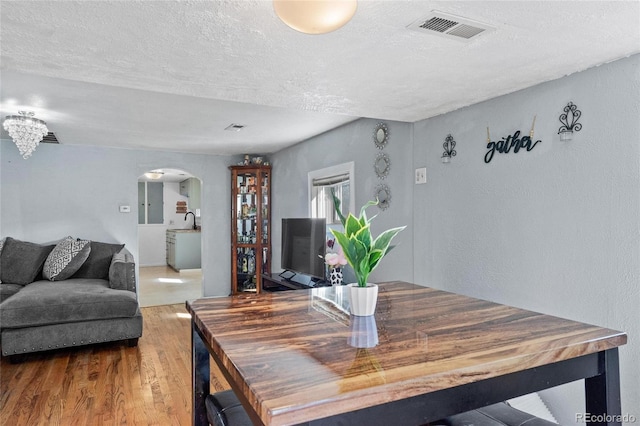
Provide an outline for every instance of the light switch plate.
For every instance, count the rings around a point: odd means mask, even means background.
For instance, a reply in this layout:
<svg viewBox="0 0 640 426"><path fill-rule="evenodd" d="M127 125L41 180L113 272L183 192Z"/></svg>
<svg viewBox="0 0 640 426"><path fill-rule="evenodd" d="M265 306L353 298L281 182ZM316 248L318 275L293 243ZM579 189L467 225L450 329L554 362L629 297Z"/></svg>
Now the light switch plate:
<svg viewBox="0 0 640 426"><path fill-rule="evenodd" d="M422 167L424 168L419 168L415 169L415 184L426 184L427 180L426 175L426 167Z"/></svg>
<svg viewBox="0 0 640 426"><path fill-rule="evenodd" d="M119 209L120 213L130 213L131 211L131 210L130 206L126 205L122 205L118 207L120 208Z"/></svg>

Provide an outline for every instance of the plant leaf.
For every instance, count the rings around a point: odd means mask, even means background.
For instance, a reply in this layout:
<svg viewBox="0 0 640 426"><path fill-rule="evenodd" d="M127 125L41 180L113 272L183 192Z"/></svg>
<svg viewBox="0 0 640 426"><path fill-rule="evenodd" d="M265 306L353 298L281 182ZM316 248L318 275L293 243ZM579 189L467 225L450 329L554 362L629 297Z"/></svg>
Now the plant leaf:
<svg viewBox="0 0 640 426"><path fill-rule="evenodd" d="M368 223L370 222L367 218L367 213L366 211L369 207L378 205L378 201L368 201L360 210L360 218L359 220L361 225L364 226Z"/></svg>
<svg viewBox="0 0 640 426"><path fill-rule="evenodd" d="M374 250L370 253L369 258L369 270L372 271L376 268L383 257L385 253L384 253L380 250Z"/></svg>
<svg viewBox="0 0 640 426"><path fill-rule="evenodd" d="M351 214L350 213L346 221L345 228L345 233L348 238L350 238L359 231L362 227L359 221Z"/></svg>
<svg viewBox="0 0 640 426"><path fill-rule="evenodd" d="M331 188L331 193L333 200L334 208L343 226L345 226L346 219L342 213L341 210L341 200L335 195L335 191L334 188Z"/></svg>
<svg viewBox="0 0 640 426"><path fill-rule="evenodd" d="M360 263L360 274L357 275L358 279L358 284L361 288L362 287L366 286L368 278L371 272L369 268L368 256L364 258L363 258Z"/></svg>
<svg viewBox="0 0 640 426"><path fill-rule="evenodd" d="M376 238L373 244L373 248L376 250L381 250L383 253L383 257L387 251L391 241L397 234L406 228L406 225L401 227L393 228L383 232Z"/></svg>
<svg viewBox="0 0 640 426"><path fill-rule="evenodd" d="M349 240L351 244L355 249L355 251L354 264L358 265L359 270L360 268L359 263L363 258L367 257L367 253L368 251L367 249L362 242L353 237L349 239Z"/></svg>
<svg viewBox="0 0 640 426"><path fill-rule="evenodd" d="M350 266L355 269L354 265L356 264L357 259L356 255L357 255L355 247L351 243L344 233L332 229L331 231L339 245L342 247L344 255L348 262Z"/></svg>
<svg viewBox="0 0 640 426"><path fill-rule="evenodd" d="M389 254L389 252L390 252L397 246L395 245L389 245L385 253L385 255Z"/></svg>
<svg viewBox="0 0 640 426"><path fill-rule="evenodd" d="M357 233L353 235L358 241L362 242L362 243L365 247L367 252L369 252L371 247L372 240L371 239L370 226L367 224L366 226L357 231Z"/></svg>
<svg viewBox="0 0 640 426"><path fill-rule="evenodd" d="M368 207L378 205L379 203L376 199L376 201L371 200L366 203L366 204L362 206L361 211L361 215L363 215Z"/></svg>

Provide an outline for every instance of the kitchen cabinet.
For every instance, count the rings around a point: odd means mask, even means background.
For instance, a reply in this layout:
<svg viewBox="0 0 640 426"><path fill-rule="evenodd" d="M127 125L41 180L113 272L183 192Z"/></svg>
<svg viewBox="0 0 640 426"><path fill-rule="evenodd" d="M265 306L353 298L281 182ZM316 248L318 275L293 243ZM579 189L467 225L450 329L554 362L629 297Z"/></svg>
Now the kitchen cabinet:
<svg viewBox="0 0 640 426"><path fill-rule="evenodd" d="M179 190L180 194L189 198L188 203L188 208L195 213L197 209L201 209L201 181L197 178L190 178L180 182Z"/></svg>
<svg viewBox="0 0 640 426"><path fill-rule="evenodd" d="M164 186L163 182L138 182L138 224L162 224L164 220L163 216L164 204L163 198Z"/></svg>
<svg viewBox="0 0 640 426"><path fill-rule="evenodd" d="M232 294L247 292L260 292L262 287L262 276L271 273L271 226L270 222L271 212L271 166L253 164L246 166L230 166L232 175L231 224L231 290Z"/></svg>
<svg viewBox="0 0 640 426"><path fill-rule="evenodd" d="M184 269L196 269L201 268L201 232L192 230L166 230L166 260L168 265L177 271Z"/></svg>

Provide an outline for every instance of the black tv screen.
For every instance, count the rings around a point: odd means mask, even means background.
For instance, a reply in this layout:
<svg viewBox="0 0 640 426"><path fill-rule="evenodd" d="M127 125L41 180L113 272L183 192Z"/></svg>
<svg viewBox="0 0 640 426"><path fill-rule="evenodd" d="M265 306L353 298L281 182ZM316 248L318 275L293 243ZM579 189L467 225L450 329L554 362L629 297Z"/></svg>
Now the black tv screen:
<svg viewBox="0 0 640 426"><path fill-rule="evenodd" d="M326 219L299 218L282 218L282 243L281 266L283 269L321 279L324 279L325 271L324 259L326 242Z"/></svg>

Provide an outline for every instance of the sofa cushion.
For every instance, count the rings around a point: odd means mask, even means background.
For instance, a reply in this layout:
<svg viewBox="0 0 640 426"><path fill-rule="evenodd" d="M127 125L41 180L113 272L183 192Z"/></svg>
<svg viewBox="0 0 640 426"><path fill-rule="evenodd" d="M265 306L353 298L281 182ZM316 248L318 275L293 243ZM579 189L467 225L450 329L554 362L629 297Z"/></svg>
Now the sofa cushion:
<svg viewBox="0 0 640 426"><path fill-rule="evenodd" d="M1 302L12 296L23 288L23 286L18 284L4 283L0 283L0 302Z"/></svg>
<svg viewBox="0 0 640 426"><path fill-rule="evenodd" d="M91 241L91 251L87 259L77 272L71 277L76 278L85 278L108 279L109 275L109 269L113 255L121 250L124 246L124 244L114 244Z"/></svg>
<svg viewBox="0 0 640 426"><path fill-rule="evenodd" d="M4 244L0 258L0 274L1 272L0 280L4 283L18 284L25 285L33 282L36 277L41 273L43 265L47 257L54 247L54 245L45 246L29 242L26 242L7 237Z"/></svg>
<svg viewBox="0 0 640 426"><path fill-rule="evenodd" d="M109 272L109 284L111 288L131 291L136 293L135 264L134 259L131 253L126 249L122 249L113 256Z"/></svg>
<svg viewBox="0 0 640 426"><path fill-rule="evenodd" d="M43 267L43 277L51 281L59 281L67 279L76 272L83 265L90 253L91 249L90 241L86 240L77 240L69 236L58 243L48 256Z"/></svg>
<svg viewBox="0 0 640 426"><path fill-rule="evenodd" d="M2 247L3 249L4 243L6 238L2 238L1 240L0 238L0 258L1 260L2 251ZM2 262L0 260L0 283L2 283L1 276L1 264Z"/></svg>
<svg viewBox="0 0 640 426"><path fill-rule="evenodd" d="M14 328L105 319L133 317L138 309L136 294L131 291L111 289L106 280L90 279L68 279L63 281L38 281L28 285L2 303L2 308L0 312L0 327L5 328Z"/></svg>

